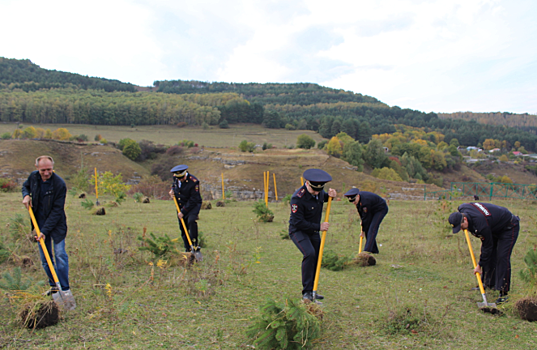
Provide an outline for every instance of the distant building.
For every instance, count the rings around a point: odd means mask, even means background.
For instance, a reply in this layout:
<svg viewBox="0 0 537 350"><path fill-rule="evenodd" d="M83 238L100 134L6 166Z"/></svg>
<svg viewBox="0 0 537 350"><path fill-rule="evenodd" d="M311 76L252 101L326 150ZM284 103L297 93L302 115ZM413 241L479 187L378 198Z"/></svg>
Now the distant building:
<svg viewBox="0 0 537 350"><path fill-rule="evenodd" d="M518 156L524 155L519 151L515 151L514 150L513 155Z"/></svg>
<svg viewBox="0 0 537 350"><path fill-rule="evenodd" d="M494 152L498 152L502 151L498 148L493 148L495 149L492 149L488 152L492 153Z"/></svg>

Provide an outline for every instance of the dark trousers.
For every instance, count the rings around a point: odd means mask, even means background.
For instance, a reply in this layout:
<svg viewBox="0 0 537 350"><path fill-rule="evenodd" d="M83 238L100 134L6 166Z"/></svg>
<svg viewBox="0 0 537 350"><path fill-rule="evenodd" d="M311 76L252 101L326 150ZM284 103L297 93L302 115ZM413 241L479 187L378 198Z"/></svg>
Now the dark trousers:
<svg viewBox="0 0 537 350"><path fill-rule="evenodd" d="M301 293L312 292L313 288L319 253L321 240L320 234L317 232L310 235L299 231L290 233L290 237L303 255L301 273L302 271L302 281L303 289Z"/></svg>
<svg viewBox="0 0 537 350"><path fill-rule="evenodd" d="M364 251L377 254L379 252L377 244L376 239L381 222L388 212L388 207L380 211L373 213L371 221L368 227L364 227L363 229L365 233L366 237L366 243L364 249Z"/></svg>
<svg viewBox="0 0 537 350"><path fill-rule="evenodd" d="M518 237L520 228L518 222L514 222L513 225L507 228L499 235L493 237L493 251L490 261L486 266L482 266L483 273L482 278L483 284L489 288L493 288L501 292L506 293L510 291L511 269L510 259L514 245Z"/></svg>
<svg viewBox="0 0 537 350"><path fill-rule="evenodd" d="M188 230L188 233L194 247L197 248L198 244L198 232L197 217L197 213L189 213L187 216L183 217L183 219ZM191 248L180 219L178 219L181 232L181 236L184 242L185 250L190 253Z"/></svg>

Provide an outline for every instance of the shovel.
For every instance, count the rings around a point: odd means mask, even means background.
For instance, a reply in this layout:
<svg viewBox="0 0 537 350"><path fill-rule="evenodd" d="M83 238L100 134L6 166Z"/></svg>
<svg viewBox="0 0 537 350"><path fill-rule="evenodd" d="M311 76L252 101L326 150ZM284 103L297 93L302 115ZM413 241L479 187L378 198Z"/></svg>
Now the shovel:
<svg viewBox="0 0 537 350"><path fill-rule="evenodd" d="M190 246L192 254L194 254L196 261L202 261L203 257L200 251L197 251L193 245L188 232L187 228L183 219L182 217L180 220L186 236ZM180 212L179 206L176 198L174 194L173 196L175 205L178 213Z"/></svg>
<svg viewBox="0 0 537 350"><path fill-rule="evenodd" d="M363 236L360 234L359 249L359 253L358 251L359 255L362 251Z"/></svg>
<svg viewBox="0 0 537 350"><path fill-rule="evenodd" d="M322 233L321 243L319 253L316 271L314 282L313 291L313 299L315 302L317 291L319 278L322 261L323 253L327 231L325 229ZM331 206L332 197L329 197L326 211L325 222L328 222Z"/></svg>
<svg viewBox="0 0 537 350"><path fill-rule="evenodd" d="M488 303L486 297L485 291L482 282L480 273L475 273L479 286L481 294L482 294L483 302L478 302L477 304L478 308L485 312L489 312L494 313L491 309L496 309L496 304L494 303ZM467 230L465 229L464 231L466 239L470 252L474 268L475 269L477 265L476 262L475 257L470 240L470 238Z"/></svg>
<svg viewBox="0 0 537 350"><path fill-rule="evenodd" d="M58 291L52 294L53 299L58 305L67 310L74 310L76 307L76 303L74 297L70 291L63 291L56 273L52 262L39 228L36 220L31 206L29 206L29 211L31 219L38 237L41 237L39 241L50 271L52 275Z"/></svg>

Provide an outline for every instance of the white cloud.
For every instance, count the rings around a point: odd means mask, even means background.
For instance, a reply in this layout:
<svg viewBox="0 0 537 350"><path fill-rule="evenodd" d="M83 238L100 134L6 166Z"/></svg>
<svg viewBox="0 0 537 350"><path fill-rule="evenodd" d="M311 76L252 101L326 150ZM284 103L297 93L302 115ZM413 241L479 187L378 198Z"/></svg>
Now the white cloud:
<svg viewBox="0 0 537 350"><path fill-rule="evenodd" d="M28 58L43 67L120 80L150 86L154 80L185 79L238 82L312 82L374 96L391 105L436 112L466 110L487 111L537 112L535 97L537 74L537 29L533 22L537 7L533 0L334 0L329 2L318 0L232 0L225 2L214 0L186 1L156 0L99 0L84 3L60 0L42 1L0 1L0 31L10 34L0 36L0 57Z"/></svg>

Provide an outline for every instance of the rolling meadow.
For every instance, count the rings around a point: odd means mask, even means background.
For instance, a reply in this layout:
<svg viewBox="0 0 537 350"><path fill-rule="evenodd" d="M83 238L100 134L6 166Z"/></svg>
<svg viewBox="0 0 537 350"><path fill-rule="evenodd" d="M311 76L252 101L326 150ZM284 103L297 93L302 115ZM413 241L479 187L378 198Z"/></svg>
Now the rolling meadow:
<svg viewBox="0 0 537 350"><path fill-rule="evenodd" d="M158 348L181 349L252 349L253 341L246 336L246 330L268 297L280 302L300 299L300 252L286 236L289 208L286 202L270 202L269 207L275 214L274 222L259 222L253 211L253 202L227 199L225 206L200 211L199 227L204 239L203 261L189 266L179 253L173 253L160 257L138 249L145 244L137 237L180 237L173 201L153 200L148 204L137 203L130 197L119 206L108 206L112 198L100 198L107 212L106 216L95 216L81 206L82 199L69 193L66 205L69 229L66 243L69 255L71 287L78 304L76 310L62 313L62 319L57 325L38 330L31 330L21 327L18 314L23 304L7 291L2 295L0 342L1 348L139 349ZM525 266L523 259L526 251L537 246L536 202L500 201L495 203L509 208L521 217L521 231L512 256L513 275L511 301L500 308L502 316L481 313L476 305L481 299L472 270L470 255L463 234L451 235L446 218L462 201L391 201L388 214L381 227L377 242L381 244L376 266L362 267L351 265L340 271L321 270L319 292L325 296L323 303L322 335L314 344L315 349L485 349L496 348L529 349L537 347L537 326L519 318L512 304L530 290L517 275ZM22 266L22 279L33 281L29 293L38 294L48 288L36 283L44 280L44 273L40 267L36 244L29 241L29 220L18 193L0 193L0 224L5 245L10 248L10 259L2 265L2 273L12 273L17 266ZM360 222L355 208L346 201L333 201L325 249L341 256L353 257L358 253ZM475 253L479 254L479 240L472 238ZM174 249L182 251L181 238L174 242ZM24 219L22 227L16 224L17 216ZM488 299L497 297L491 292Z"/></svg>

